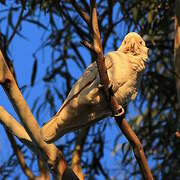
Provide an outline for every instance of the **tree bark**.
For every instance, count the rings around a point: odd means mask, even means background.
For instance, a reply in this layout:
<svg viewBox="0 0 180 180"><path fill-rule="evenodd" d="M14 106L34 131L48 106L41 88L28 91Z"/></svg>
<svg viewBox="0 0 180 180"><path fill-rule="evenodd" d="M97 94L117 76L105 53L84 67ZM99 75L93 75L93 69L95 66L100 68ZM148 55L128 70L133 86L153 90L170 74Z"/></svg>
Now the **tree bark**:
<svg viewBox="0 0 180 180"><path fill-rule="evenodd" d="M180 118L180 0L176 0L175 3L175 31L174 48L174 58L175 64L176 80L177 95L178 101L178 113L177 115L179 120ZM180 135L180 133L179 129L176 133L176 137L179 138L180 138L179 133Z"/></svg>
<svg viewBox="0 0 180 180"><path fill-rule="evenodd" d="M75 173L79 178L80 180L84 180L84 177L81 166L81 158L83 150L84 145L89 131L90 127L86 127L86 128L81 129L80 133L77 137L75 147L73 152L72 161L72 168Z"/></svg>
<svg viewBox="0 0 180 180"><path fill-rule="evenodd" d="M175 63L176 79L177 93L179 105L180 107L180 0L176 0L175 4L176 8L175 13L175 32L174 49L174 57Z"/></svg>

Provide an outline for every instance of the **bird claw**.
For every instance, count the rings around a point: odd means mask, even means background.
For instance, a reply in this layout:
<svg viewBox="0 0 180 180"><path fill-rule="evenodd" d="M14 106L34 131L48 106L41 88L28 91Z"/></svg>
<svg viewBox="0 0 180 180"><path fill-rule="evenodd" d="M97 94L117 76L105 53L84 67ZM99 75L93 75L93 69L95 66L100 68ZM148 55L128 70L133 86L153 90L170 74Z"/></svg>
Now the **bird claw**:
<svg viewBox="0 0 180 180"><path fill-rule="evenodd" d="M114 115L114 117L118 117L122 116L125 112L124 108L120 105L119 106L117 111Z"/></svg>
<svg viewBox="0 0 180 180"><path fill-rule="evenodd" d="M114 117L118 117L122 116L125 112L124 108L120 105L118 105L118 109L113 115ZM113 89L113 84L110 80L108 87L110 95L113 95L114 94ZM100 83L98 86L99 88L103 88L104 86L104 85Z"/></svg>
<svg viewBox="0 0 180 180"><path fill-rule="evenodd" d="M113 89L113 83L111 81L108 86L108 89L111 96L114 94Z"/></svg>
<svg viewBox="0 0 180 180"><path fill-rule="evenodd" d="M113 87L113 84L110 80L108 87L110 89L114 88Z"/></svg>
<svg viewBox="0 0 180 180"><path fill-rule="evenodd" d="M114 94L113 89L113 83L111 81L108 86L108 88L110 95L113 95ZM99 83L98 87L99 89L103 89L104 87L104 85L100 83Z"/></svg>
<svg viewBox="0 0 180 180"><path fill-rule="evenodd" d="M113 87L113 83L111 81L108 86L108 88L112 88ZM98 85L99 89L100 88L104 87L104 85L100 83Z"/></svg>

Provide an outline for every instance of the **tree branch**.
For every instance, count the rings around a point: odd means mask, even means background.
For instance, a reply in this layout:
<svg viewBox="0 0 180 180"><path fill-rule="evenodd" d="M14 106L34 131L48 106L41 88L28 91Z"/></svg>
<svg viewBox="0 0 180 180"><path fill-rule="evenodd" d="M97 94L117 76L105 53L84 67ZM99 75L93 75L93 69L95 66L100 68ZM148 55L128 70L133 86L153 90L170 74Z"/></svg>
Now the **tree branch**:
<svg viewBox="0 0 180 180"><path fill-rule="evenodd" d="M76 141L75 147L73 152L72 161L72 168L75 173L79 178L81 180L85 179L84 178L84 177L81 166L81 159L84 143L85 145L85 141L87 137L90 127L85 128L81 129L80 133L77 138Z"/></svg>
<svg viewBox="0 0 180 180"><path fill-rule="evenodd" d="M10 37L7 42L6 46L7 48L10 44L12 40L16 33L21 21L24 9L23 5L20 12L20 14L17 21L12 33Z"/></svg>
<svg viewBox="0 0 180 180"><path fill-rule="evenodd" d="M40 142L42 141L40 135L40 128L37 122L33 116L30 110L21 93L15 81L13 76L8 67L0 50L0 82L2 86L9 98L15 110L19 116L27 132L33 141L34 142L38 145L40 140ZM42 144L44 145L43 141Z"/></svg>
<svg viewBox="0 0 180 180"><path fill-rule="evenodd" d="M95 0L91 0L91 7L90 11L91 17L91 21L93 36L93 43L97 58L96 59L97 64L99 72L101 83L103 86L107 101L108 101L113 113L115 117L115 120L127 139L128 139L133 148L134 153L139 165L140 165L141 171L143 175L144 179L152 180L153 178L146 159L142 146L138 138L135 134L133 130L132 130L127 122L122 116L124 114L124 110L118 103L115 97L111 87L107 72L104 61L104 56L100 36L98 25L97 17L96 2Z"/></svg>
<svg viewBox="0 0 180 180"><path fill-rule="evenodd" d="M66 162L63 157L62 152L61 152L56 148L54 144L48 144L41 138L40 129L39 125L38 124L28 106L17 85L15 80L8 67L5 61L1 51L0 52L0 83L8 96L14 108L21 120L26 131L32 140L32 142L41 152L41 158L48 162L49 166L50 166L52 171L55 175L58 178L62 178L62 176L66 176L69 171L70 170L66 171L68 167ZM65 171L66 173L65 175L64 175Z"/></svg>
<svg viewBox="0 0 180 180"><path fill-rule="evenodd" d="M112 90L112 87L110 83L105 65L105 60L102 46L101 41L100 34L98 26L97 15L96 6L96 2L97 1L93 0L91 2L91 20L93 36L93 42L94 48L96 52L97 57L96 60L99 72L101 84L104 86L104 92L106 96L106 99L110 102L109 105L114 115L121 114L125 113L124 112L123 108L119 105L116 99Z"/></svg>
<svg viewBox="0 0 180 180"><path fill-rule="evenodd" d="M50 178L49 171L46 163L41 159L40 158L38 155L37 159L38 157L38 165L40 173L40 178L38 179L43 180L49 180Z"/></svg>
<svg viewBox="0 0 180 180"><path fill-rule="evenodd" d="M88 36L88 33L87 33L79 27L75 21L73 20L69 14L63 11L63 13L64 17L68 20L71 25L73 25L74 28L76 32L79 36L80 37L83 39L83 38ZM64 6L62 7L66 9L66 7Z"/></svg>
<svg viewBox="0 0 180 180"><path fill-rule="evenodd" d="M24 174L29 178L27 179L34 180L37 178L28 167L26 163L23 155L21 151L17 145L15 140L12 134L6 129L6 133L9 139L14 152L15 153L20 164L21 168L24 173Z"/></svg>
<svg viewBox="0 0 180 180"><path fill-rule="evenodd" d="M121 115L120 117L115 117L116 122L123 133L130 143L133 148L133 151L137 161L140 167L142 174L144 178L144 179L153 180L153 177L150 169L149 168L145 155L142 145L138 138L132 129L129 125L125 118L124 119Z"/></svg>
<svg viewBox="0 0 180 180"><path fill-rule="evenodd" d="M9 131L18 138L21 142L25 144L32 149L36 148L35 147L33 144L31 139L22 125L17 122L1 105L0 107L0 123L2 123L5 127Z"/></svg>
<svg viewBox="0 0 180 180"><path fill-rule="evenodd" d="M174 56L175 70L177 75L176 78L176 87L177 91L178 105L178 116L180 119L180 79L177 77L180 77L180 11L179 13L180 6L180 2L179 0L175 0L175 21L174 25L175 23L174 29L175 27L174 31L175 35L173 36L175 37L174 40Z"/></svg>
<svg viewBox="0 0 180 180"><path fill-rule="evenodd" d="M0 107L0 123L5 127L6 131L8 131L14 135L24 144L28 147L35 153L39 155L41 155L42 151L33 144L31 139L24 128L21 124L17 122L17 120L12 117L1 105Z"/></svg>
<svg viewBox="0 0 180 180"><path fill-rule="evenodd" d="M88 41L82 40L81 43L82 44L87 48L94 53L95 53L95 49L94 49L93 45L91 45Z"/></svg>
<svg viewBox="0 0 180 180"><path fill-rule="evenodd" d="M81 10L83 9L79 6L78 5L76 1L75 0L71 0L72 4L76 10L82 18L88 25L89 27L90 25L90 18L89 17L84 10Z"/></svg>

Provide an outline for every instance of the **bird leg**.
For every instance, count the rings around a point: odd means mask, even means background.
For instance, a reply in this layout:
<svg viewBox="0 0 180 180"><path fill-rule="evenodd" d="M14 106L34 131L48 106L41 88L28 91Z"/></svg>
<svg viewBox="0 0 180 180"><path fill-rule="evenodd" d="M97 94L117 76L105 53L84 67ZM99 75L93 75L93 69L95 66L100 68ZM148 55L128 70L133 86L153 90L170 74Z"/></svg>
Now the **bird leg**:
<svg viewBox="0 0 180 180"><path fill-rule="evenodd" d="M113 109L113 113L112 116L118 117L122 116L125 112L124 108L120 105L118 104L116 104L117 108L117 109L115 112ZM111 99L114 95L113 88L113 84L110 80L108 87L109 95L110 96L106 98L108 99L106 100L111 101ZM100 83L98 86L99 86L99 89L103 89L104 87L104 85Z"/></svg>

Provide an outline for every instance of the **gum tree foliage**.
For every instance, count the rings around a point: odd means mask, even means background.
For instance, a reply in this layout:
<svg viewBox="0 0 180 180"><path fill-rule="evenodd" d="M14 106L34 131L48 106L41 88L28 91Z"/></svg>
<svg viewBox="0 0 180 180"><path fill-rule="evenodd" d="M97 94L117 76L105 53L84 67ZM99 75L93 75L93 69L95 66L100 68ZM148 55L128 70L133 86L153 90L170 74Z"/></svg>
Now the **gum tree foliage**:
<svg viewBox="0 0 180 180"><path fill-rule="evenodd" d="M143 77L139 97L130 105L136 109L137 113L133 114L129 119L130 124L135 130L143 145L145 152L150 164L155 179L177 179L180 174L178 168L178 159L180 155L178 151L179 145L179 140L175 137L175 133L178 129L179 123L176 88L175 80L176 76L174 69L173 55L174 33L174 2L169 0L156 1L154 0L147 1L143 0L139 1L129 0L124 1L98 0L97 4L99 23L103 47L105 52L116 49L119 45L125 34L130 31L135 31L141 34L146 41L149 51L149 59L146 71ZM83 72L87 65L87 57L93 60L93 56L80 44L81 39L91 40L89 29L75 10L72 4L75 1L35 1L18 0L11 4L1 0L1 5L6 11L0 9L0 22L7 21L7 26L5 31L1 31L1 48L6 56L13 60L9 46L15 35L25 38L21 32L23 28L23 22L27 22L39 27L46 34L42 39L41 45L39 49L35 49L32 58L33 64L32 75L30 85L26 85L21 88L23 92L31 93L31 89L35 88L37 81L37 70L40 63L37 54L42 51L48 49L51 53L51 58L49 64L46 68L46 72L42 78L43 89L42 94L44 95L37 96L32 107L33 112L42 125L42 113L50 111L51 116L59 109L56 104L57 100L62 103L76 79L69 67L69 62L72 62L79 72ZM113 175L115 177L123 172L129 172L121 179L139 175L140 173L137 163L132 153L132 150L128 143L121 144L121 148L117 150L120 143L121 131L117 136L112 143L114 147L115 156L117 164L116 169L105 166L100 162L108 145L106 141L106 136L111 136L106 133L107 126L116 126L108 119L98 123L89 128L85 129L87 136L80 143L83 149L82 167L85 173L92 179L95 175L100 174L107 178ZM66 143L62 144L57 144L63 151L65 157L71 164L72 153L75 146L76 140L80 133L80 130L64 137ZM17 165L16 157L11 155L7 163L0 166L0 177L4 178L12 175L12 168ZM77 1L85 11L89 14L89 1L81 1ZM36 158L26 153L26 148L23 146L23 152L33 165ZM18 23L13 22L13 17L19 15ZM127 108L126 114L131 114L131 108ZM42 20L42 16L46 16L46 20Z"/></svg>

